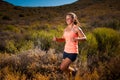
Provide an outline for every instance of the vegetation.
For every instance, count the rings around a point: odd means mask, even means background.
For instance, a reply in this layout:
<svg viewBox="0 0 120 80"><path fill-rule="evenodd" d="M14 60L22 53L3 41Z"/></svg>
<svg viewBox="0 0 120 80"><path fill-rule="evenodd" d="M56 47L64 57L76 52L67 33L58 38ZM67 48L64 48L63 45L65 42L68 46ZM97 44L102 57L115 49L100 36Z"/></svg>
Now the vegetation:
<svg viewBox="0 0 120 80"><path fill-rule="evenodd" d="M28 79L42 79L46 80L53 79L66 79L64 75L63 77L59 71L59 68L60 62L62 59L61 53L56 53L56 49L61 50L60 47L54 48L57 46L55 45L59 46L59 44L55 44L53 45L51 38L54 34L54 29L51 33L49 32L43 31L45 32L40 31L33 33L32 34L30 39L31 41L29 42L30 41L25 42L25 47L24 45L18 50L20 51L19 54L15 55L10 55L2 54L1 57L1 63L0 61L1 67L0 65L1 71L1 79L6 79L11 78L16 76L19 79L23 79L21 78ZM93 79L98 80L107 80L107 79L111 80L115 79L115 80L119 79L119 75L120 73L118 70L120 65L118 64L120 60L120 56L119 51L120 47L119 40L120 42L119 34L118 32L112 29L108 28L97 28L93 30L93 31L86 34L87 36L87 41L83 43L84 42L80 43L79 47L80 53L78 59L75 63L78 67L79 65L79 73L76 77L76 80L80 80L78 79L85 80ZM10 52L17 50L15 46L13 41L8 41L7 44L7 48L9 51ZM31 47L32 45L36 46L35 48ZM28 51L25 50L29 49L28 50ZM57 76L60 75L62 76ZM42 35L42 39L41 37ZM5 77L4 75L5 73Z"/></svg>
<svg viewBox="0 0 120 80"><path fill-rule="evenodd" d="M67 12L72 11L76 13L83 27L81 27L85 33L87 37L87 41L85 42L79 42L79 54L77 59L76 62L70 65L74 67L76 65L78 68L78 72L76 76L75 75L75 80L119 80L120 78L120 72L119 70L120 66L119 61L120 63L120 21L119 14L120 16L119 5L119 1L117 0L112 1L106 0L92 0L88 1L84 0L80 0L72 4L62 6L54 7L41 7L33 8L35 7L30 8L14 6L3 1L0 1L1 6L0 7L0 80L28 80L26 79L35 80L66 80L66 74L62 74L59 70L59 66L62 59L62 54L64 46L64 42L62 43L53 42L52 39L54 36L61 37L65 26L66 26L64 22L64 17Z"/></svg>

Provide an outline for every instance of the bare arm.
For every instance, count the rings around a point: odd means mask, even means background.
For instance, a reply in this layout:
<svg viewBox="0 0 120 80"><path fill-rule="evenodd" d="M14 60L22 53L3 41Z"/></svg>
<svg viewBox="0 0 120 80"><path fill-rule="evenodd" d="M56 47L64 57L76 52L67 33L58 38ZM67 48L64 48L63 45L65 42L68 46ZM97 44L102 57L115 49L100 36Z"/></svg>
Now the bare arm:
<svg viewBox="0 0 120 80"><path fill-rule="evenodd" d="M75 38L75 40L82 41L86 41L86 39L87 39L85 34L84 33L81 28L77 27L79 28L76 29L78 34L78 38Z"/></svg>

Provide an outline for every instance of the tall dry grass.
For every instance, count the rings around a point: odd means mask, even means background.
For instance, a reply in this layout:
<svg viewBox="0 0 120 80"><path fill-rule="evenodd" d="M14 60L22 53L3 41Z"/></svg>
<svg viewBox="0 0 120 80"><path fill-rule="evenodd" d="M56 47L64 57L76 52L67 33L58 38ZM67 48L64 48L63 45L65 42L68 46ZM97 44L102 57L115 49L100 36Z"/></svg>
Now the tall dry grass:
<svg viewBox="0 0 120 80"><path fill-rule="evenodd" d="M41 49L33 49L35 50L30 50L22 53L20 54L13 55L3 54L0 55L1 59L0 57L0 79L3 80L20 80L18 79L23 80L29 79L36 80L52 80L50 79L59 80L65 80L65 76L60 73L59 71L59 67L62 56L61 53L57 54L56 54L54 49L50 49L48 52L40 50Z"/></svg>

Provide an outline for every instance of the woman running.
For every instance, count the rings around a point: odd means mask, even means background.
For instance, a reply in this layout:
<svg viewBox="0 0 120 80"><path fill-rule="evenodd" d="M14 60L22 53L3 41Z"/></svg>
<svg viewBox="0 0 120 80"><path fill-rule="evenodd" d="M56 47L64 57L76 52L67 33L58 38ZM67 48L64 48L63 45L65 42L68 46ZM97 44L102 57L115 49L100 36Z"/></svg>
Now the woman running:
<svg viewBox="0 0 120 80"><path fill-rule="evenodd" d="M85 41L86 39L86 37L82 30L79 26L80 26L80 24L75 13L70 12L70 14L69 12L66 16L66 20L67 26L64 30L64 32L62 38L59 38L55 37L54 36L53 41L62 42L66 41L65 42L64 52L63 55L63 59L60 66L60 70L69 72L72 71L72 73L76 73L76 70L74 68L70 67L70 64L75 61L78 54L78 41Z"/></svg>

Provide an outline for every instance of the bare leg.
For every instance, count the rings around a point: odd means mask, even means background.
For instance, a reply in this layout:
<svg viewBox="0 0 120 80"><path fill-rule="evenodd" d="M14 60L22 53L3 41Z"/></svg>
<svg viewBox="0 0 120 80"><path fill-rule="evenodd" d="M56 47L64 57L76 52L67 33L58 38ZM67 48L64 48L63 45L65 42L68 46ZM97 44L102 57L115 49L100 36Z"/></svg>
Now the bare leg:
<svg viewBox="0 0 120 80"><path fill-rule="evenodd" d="M75 76L76 74L76 70L74 68L70 67L70 65L72 62L69 58L65 58L65 60L64 58L60 66L60 70L64 71L68 78L68 80L70 80L71 76Z"/></svg>
<svg viewBox="0 0 120 80"><path fill-rule="evenodd" d="M64 58L66 59L63 59L62 64L61 62L60 69L63 71L65 71L69 69L69 65L73 62L68 58Z"/></svg>
<svg viewBox="0 0 120 80"><path fill-rule="evenodd" d="M69 66L72 62L69 58L65 58L65 60L64 58L60 66L60 69L65 72L66 76L67 76L67 80L70 80L70 73Z"/></svg>

